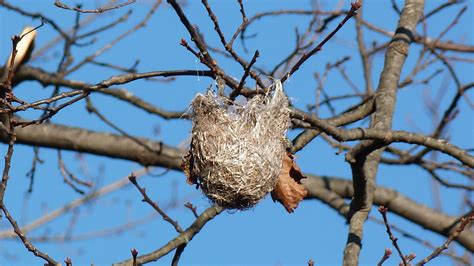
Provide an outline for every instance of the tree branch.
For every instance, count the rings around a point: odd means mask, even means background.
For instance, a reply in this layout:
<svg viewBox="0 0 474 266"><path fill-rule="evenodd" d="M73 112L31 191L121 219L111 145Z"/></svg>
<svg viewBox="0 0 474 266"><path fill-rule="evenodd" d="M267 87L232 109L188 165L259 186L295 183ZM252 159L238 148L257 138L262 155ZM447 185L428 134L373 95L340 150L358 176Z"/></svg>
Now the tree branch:
<svg viewBox="0 0 474 266"><path fill-rule="evenodd" d="M375 97L375 104L376 108L371 125L371 129L385 131L390 130L396 100L397 86L399 82L401 71L408 53L409 46L413 38L417 23L423 12L424 4L424 0L407 0L401 14L398 24L396 32L386 52L384 65ZM343 265L359 265L359 255L362 245L363 226L373 205L373 196L376 185L375 182L380 156L383 151L383 146L379 146L377 141L367 140L369 141L363 141L354 148L355 152L350 160L351 166L354 190L354 197L352 200L349 215L349 229L347 243L344 252Z"/></svg>
<svg viewBox="0 0 474 266"><path fill-rule="evenodd" d="M55 1L54 5L58 7L63 9L70 10L82 13L102 13L111 10L120 8L133 3L137 0L129 0L126 2L113 6L101 7L96 9L92 9L86 10L88 9L82 9L79 7L71 7L63 3L59 0L55 0Z"/></svg>
<svg viewBox="0 0 474 266"><path fill-rule="evenodd" d="M50 124L44 124L42 125L34 125L23 128L17 128L17 143L33 146L46 147L57 149L83 152L137 162L145 166L159 165L163 167L177 170L181 170L180 162L184 152L180 150L170 147L160 142L156 142L146 139L137 138L144 146L137 143L129 138L119 135L107 133L100 133L73 127ZM0 141L4 142L8 140L3 138ZM146 148L150 146L151 150Z"/></svg>
<svg viewBox="0 0 474 266"><path fill-rule="evenodd" d="M321 50L322 50L323 46L333 37L348 20L356 14L357 10L361 7L361 2L359 1L355 1L357 2L351 3L351 8L344 19L340 22L336 28L330 33L314 48L307 53L304 53L301 57L292 67L288 72L283 75L280 79L282 83L287 79L295 72L299 69L299 67L313 55Z"/></svg>
<svg viewBox="0 0 474 266"><path fill-rule="evenodd" d="M144 255L138 257L136 262L139 265L153 261L155 261L177 248L179 248L183 245L189 243L195 235L199 233L206 223L210 221L225 209L216 205L205 210L195 221L192 225L179 235L175 238L159 249ZM117 266L125 266L132 265L133 261L129 259L125 261L113 264Z"/></svg>
<svg viewBox="0 0 474 266"><path fill-rule="evenodd" d="M35 247L28 239L25 234L20 228L15 220L11 215L4 204L1 201L0 206L0 207L8 220L12 226L16 235L18 236L28 251L32 252L35 256L43 259L48 263L46 264L52 266L61 265L45 253L42 252Z"/></svg>
<svg viewBox="0 0 474 266"><path fill-rule="evenodd" d="M417 203L398 192L389 188L377 187L374 192L373 199L373 205L377 206L382 205L390 209L391 213L396 214L426 229L444 236L449 237L457 228L461 222L459 217L449 216L422 204ZM307 199L316 199L320 200L334 208L332 205L340 206L335 210L343 210L342 215L345 215L348 207L337 203L337 196L347 199L353 198L354 194L353 183L349 180L335 177L323 176L319 176L307 174L307 178L301 180L308 192ZM465 229L459 236L456 241L470 251L474 253L474 232ZM327 191L333 192L332 197L327 197Z"/></svg>
<svg viewBox="0 0 474 266"><path fill-rule="evenodd" d="M143 200L142 201L147 203L157 211L163 219L164 220L171 224L178 233L182 233L183 231L181 227L178 223L178 222L174 220L170 217L159 207L157 203L152 200L151 199L146 192L145 188L142 188L138 183L135 175L133 173L128 177L131 183L135 185L135 186L143 196Z"/></svg>
<svg viewBox="0 0 474 266"><path fill-rule="evenodd" d="M356 163L358 157L368 154L373 151L386 146L394 142L401 142L422 145L432 149L440 151L454 157L466 165L474 168L474 157L469 155L466 150L464 150L444 140L425 136L410 132L402 131L383 130L374 128L368 129L359 128L347 130L342 129L335 126L326 120L323 120L314 116L308 116L300 111L296 110L292 110L292 116L301 120L309 123L317 129L322 131L339 141L364 140L375 140L378 142L371 142L369 147L367 143L354 147L351 151L346 154L346 160L352 163Z"/></svg>

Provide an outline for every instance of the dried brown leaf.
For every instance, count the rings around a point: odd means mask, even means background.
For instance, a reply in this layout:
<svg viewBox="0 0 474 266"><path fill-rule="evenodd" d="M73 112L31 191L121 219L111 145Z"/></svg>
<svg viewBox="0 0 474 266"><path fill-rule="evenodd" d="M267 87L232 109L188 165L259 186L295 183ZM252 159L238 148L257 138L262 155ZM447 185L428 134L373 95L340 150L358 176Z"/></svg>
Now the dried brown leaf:
<svg viewBox="0 0 474 266"><path fill-rule="evenodd" d="M184 157L182 162L181 167L187 178L187 183L191 185L198 185L197 178L193 173L192 169L193 163L193 157L191 153L191 151L189 151Z"/></svg>
<svg viewBox="0 0 474 266"><path fill-rule="evenodd" d="M297 207L299 203L307 194L307 192L303 185L301 185L300 180L305 177L302 173L300 168L294 161L294 156L290 153L285 153L282 160L282 168L279 175L277 183L274 189L271 193L272 199L281 203L289 213L292 213Z"/></svg>

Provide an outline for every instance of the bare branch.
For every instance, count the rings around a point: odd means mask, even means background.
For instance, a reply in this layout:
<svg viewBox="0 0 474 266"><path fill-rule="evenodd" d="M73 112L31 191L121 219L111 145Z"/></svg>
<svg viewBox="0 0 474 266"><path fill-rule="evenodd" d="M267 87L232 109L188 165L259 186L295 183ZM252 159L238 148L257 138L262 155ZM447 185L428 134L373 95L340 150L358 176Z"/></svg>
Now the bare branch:
<svg viewBox="0 0 474 266"><path fill-rule="evenodd" d="M159 249L144 255L137 257L137 264L142 264L150 262L155 261L167 254L173 250L181 246L190 242L195 235L199 233L206 223L210 221L224 210L223 208L215 205L205 210L196 220L193 224L178 236ZM121 265L132 265L132 260L127 260L122 262L113 264L118 266Z"/></svg>
<svg viewBox="0 0 474 266"><path fill-rule="evenodd" d="M57 209L52 211L33 221L20 229L24 234L34 230L39 227L50 222L51 221L76 208L96 198L106 195L122 188L130 184L128 175L112 183L105 186L82 197L72 201ZM16 236L15 233L9 230L0 231L0 239L7 238L12 238ZM144 168L134 172L134 176L138 177L142 176L148 172L148 168Z"/></svg>
<svg viewBox="0 0 474 266"><path fill-rule="evenodd" d="M474 211L471 211L471 213L461 219L461 222L458 228L452 233L449 236L445 243L433 251L433 253L426 257L415 265L419 266L417 265L423 265L427 263L438 256L445 250L449 247L450 243L458 237L459 237L460 233L465 230L466 226L467 228L471 222L474 221Z"/></svg>
<svg viewBox="0 0 474 266"><path fill-rule="evenodd" d="M253 78L261 88L265 88L265 86L258 75L253 71L251 69L252 61L248 65L240 56L239 57L230 44L226 42L225 37L220 28L217 18L207 1L208 0L202 0L203 5L205 6L206 10L214 25L214 28L218 35L221 41L221 43L229 54L244 68L245 72ZM241 3L241 12L243 12L243 7ZM252 60L256 59L255 54ZM246 13L242 13L244 17Z"/></svg>
<svg viewBox="0 0 474 266"><path fill-rule="evenodd" d="M194 218L198 218L197 209L192 203L188 202L184 205L184 206L189 209L190 209L193 214L196 217Z"/></svg>
<svg viewBox="0 0 474 266"><path fill-rule="evenodd" d="M388 222L387 214L388 208L384 207L386 206L381 205L378 209L379 213L381 213L386 229L386 231L389 236L390 240L391 240L393 245L399 254L399 255L402 260L404 266L407 266L407 262L397 242L399 240L393 234L391 230L391 228Z"/></svg>
<svg viewBox="0 0 474 266"><path fill-rule="evenodd" d="M283 75L280 79L282 83L287 79L296 71L297 71L302 64L313 55L321 50L325 44L326 43L331 39L348 20L356 14L357 10L361 7L361 2L359 1L355 1L357 2L351 3L351 8L347 15L346 16L331 33L326 36L318 45L307 53L304 53L302 57L294 64L290 71Z"/></svg>
<svg viewBox="0 0 474 266"><path fill-rule="evenodd" d="M314 116L308 116L300 111L294 110L293 109L292 116L301 120L309 123L317 129L322 131L330 135L339 141L362 140L377 140L378 142L372 144L373 146L368 150L366 146L355 146L350 152L346 154L346 161L353 163L356 161L355 157L362 152L369 153L374 150L384 147L393 142L402 142L422 145L442 152L452 156L468 166L474 167L474 157L469 155L466 150L464 150L442 139L437 139L414 133L402 131L396 131L372 129L365 129L361 128L346 130L338 128L330 123L318 118Z"/></svg>
<svg viewBox="0 0 474 266"><path fill-rule="evenodd" d="M233 90L229 97L230 100L234 100L238 95L242 89L245 83L245 80L248 76L251 68L256 61L259 56L259 52L260 51L256 50L253 57L249 64L245 67L245 71L241 79L237 88L238 89Z"/></svg>
<svg viewBox="0 0 474 266"><path fill-rule="evenodd" d="M396 191L385 187L378 186L374 191L373 200L373 205L383 205L389 207L391 212L400 216L427 229L447 237L460 225L459 217L449 216L410 199ZM354 189L353 184L350 180L333 177L305 174L306 178L302 180L302 183L308 191L307 199L317 198L337 210L343 210L342 214L346 219L347 209L344 201L338 203L337 196L346 199L352 199L354 195ZM474 253L474 232L465 229L455 240L468 250ZM326 191L332 192L332 197L326 197Z"/></svg>
<svg viewBox="0 0 474 266"><path fill-rule="evenodd" d="M431 47L442 50L447 51L453 51L457 52L470 53L474 52L474 46L470 45L461 44L450 42L440 42L442 41L435 42L429 38L424 38L418 35L414 35L412 40L416 43L426 45L427 47ZM387 31L367 22L366 20L361 22L368 28L384 35L388 37L392 37L396 34L393 32Z"/></svg>
<svg viewBox="0 0 474 266"><path fill-rule="evenodd" d="M8 3L4 0L2 0L1 2L0 0L0 5L6 8L19 13L19 14L36 19L40 19L40 20L45 22L49 25L51 25L65 40L69 39L69 35L59 27L57 23L53 20L45 16L43 15L45 14L27 12L20 8L12 5Z"/></svg>
<svg viewBox="0 0 474 266"><path fill-rule="evenodd" d="M172 219L159 207L157 203L150 199L144 188L140 187L136 179L136 176L132 173L128 178L132 184L136 185L135 186L143 196L143 201L147 203L151 206L161 215L163 219L172 225L178 233L182 233L183 231L182 229L176 221Z"/></svg>
<svg viewBox="0 0 474 266"><path fill-rule="evenodd" d="M339 115L332 118L327 119L326 122L338 126L346 125L362 119L373 113L375 107L373 98L369 98L369 99ZM295 153L300 150L304 148L305 146L322 132L320 129L308 129L298 135L293 141L292 153ZM304 117L303 121L312 123L310 121L306 121L307 117L312 117L295 111L293 114L294 117L298 117L298 115L302 115ZM313 123L312 124L314 127L319 128L318 126Z"/></svg>
<svg viewBox="0 0 474 266"><path fill-rule="evenodd" d="M375 103L376 109L371 124L371 129L386 131L391 128L398 85L403 65L408 54L409 46L415 32L417 23L423 12L424 4L424 0L407 0L400 17L397 27L397 33L393 38L386 52L384 65L377 91L375 97ZM364 223L372 207L375 188L375 182L380 156L384 146L377 145L378 141L363 141L354 148L353 156L348 160L351 166L354 189L354 197L352 200L349 215L349 229L346 246L344 252L343 265L357 265L359 262L359 255L362 245L362 236ZM375 147L382 148L377 150Z"/></svg>
<svg viewBox="0 0 474 266"><path fill-rule="evenodd" d="M137 259L138 251L136 249L132 249L131 251L132 257L132 264L133 266L137 266L136 257Z"/></svg>
<svg viewBox="0 0 474 266"><path fill-rule="evenodd" d="M35 247L28 239L25 234L20 228L17 223L6 208L6 206L1 201L0 206L0 207L5 215L5 216L13 228L15 233L20 239L24 245L27 249L29 251L34 254L34 255L43 259L50 265L54 266L59 265L61 265L52 258L45 253L42 252Z"/></svg>
<svg viewBox="0 0 474 266"><path fill-rule="evenodd" d="M178 266L180 257L186 246L186 244L183 244L177 247L174 255L172 261L171 265L174 266Z"/></svg>
<svg viewBox="0 0 474 266"><path fill-rule="evenodd" d="M83 9L79 6L73 7L71 7L63 3L59 0L55 0L55 1L54 5L58 7L63 9L70 10L82 13L103 13L107 11L120 8L136 2L136 0L129 0L126 2L122 3L118 5L112 6L100 7L96 9Z"/></svg>
<svg viewBox="0 0 474 266"><path fill-rule="evenodd" d="M383 256L377 265L378 266L382 266L385 261L389 259L392 253L391 249L387 248L386 248L384 252L384 255Z"/></svg>
<svg viewBox="0 0 474 266"><path fill-rule="evenodd" d="M80 151L105 156L133 161L148 165L155 165L175 169L181 171L181 159L185 152L159 143L148 140L143 140L144 142L156 147L161 145L162 149L160 154L146 152L144 148L125 137L117 135L95 132L54 125L39 125L18 130L18 143L26 144L45 147L49 147L72 150L76 149ZM375 192L374 204L387 206L395 213L413 221L415 223L419 224L428 229L443 235L449 234L451 226L456 223L456 219L439 213L434 210L425 207L421 205L417 205L407 198L392 190L379 188ZM352 182L347 180L331 179L326 180L310 178L303 183L308 190L310 194L316 189L328 187L332 191L345 198L351 198L353 194ZM462 244L468 248L474 250L474 236L461 234L460 238L456 239ZM128 179L120 181L120 185L123 186L123 182L129 182ZM63 142L57 142L58 138L64 140ZM106 193L100 190L95 193ZM108 194L109 189L105 190Z"/></svg>

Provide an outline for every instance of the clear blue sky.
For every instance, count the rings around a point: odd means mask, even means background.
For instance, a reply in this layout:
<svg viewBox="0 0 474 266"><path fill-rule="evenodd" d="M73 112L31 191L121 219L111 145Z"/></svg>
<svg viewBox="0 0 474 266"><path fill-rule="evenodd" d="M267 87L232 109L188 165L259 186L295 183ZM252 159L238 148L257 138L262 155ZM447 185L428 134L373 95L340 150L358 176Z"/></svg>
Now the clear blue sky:
<svg viewBox="0 0 474 266"><path fill-rule="evenodd" d="M336 212L317 201L304 201L292 215L268 197L252 210L233 213L224 213L213 220L188 245L181 258L181 264L214 265L230 264L303 265L311 258L319 265L340 265L347 232L345 221ZM145 27L122 41L97 60L130 67L139 58L139 72L173 69L206 69L178 43L183 37L189 41L189 36L170 7L165 2ZM27 195L29 180L26 176L33 157L32 147L16 145L5 202L22 226L80 196L62 181L57 165L56 150L40 149L40 156L45 162L39 166L32 193ZM145 254L165 244L176 235L170 225L156 217L151 221L115 235L68 243L36 243L41 250L62 261L68 256L73 259L74 265L107 264L129 258L130 248L136 248L140 254ZM33 237L62 235L76 214L79 218L72 231L72 236L113 227L152 214L152 209L143 202L136 188L129 186L80 208L28 234ZM346 66L347 73L359 88L364 89L363 77L355 40L354 24L351 20L320 53L310 60L284 85L295 106L302 108L314 102L316 85L312 73L324 71L325 64L349 55L353 58ZM93 95L92 100L108 118L131 134L163 141L167 144L184 146L189 137L189 121L166 121L102 95ZM257 66L270 68L294 48L296 27L303 30L310 17L292 16L261 19L249 28L248 33L258 33L257 37L248 41L249 54L243 54L240 43L236 42L237 51L250 60L255 49L261 51ZM209 204L199 191L186 184L182 172L171 171L160 177L146 176L139 181L160 205L166 207L177 197L180 206L167 212L185 228L195 220L189 211L181 206L183 201L191 201L202 212ZM449 80L442 111L455 91L454 85L445 72L427 85L413 86L400 91L393 128L426 133L432 129L431 121L425 110L422 97L438 93L444 81ZM197 92L204 92L213 80L203 77L180 77L171 83L137 81L123 86L138 96L167 110L184 110ZM74 152L64 152L63 156L69 169L83 179L92 178L101 186L111 183L140 168L139 164L84 154L82 162ZM415 167L381 166L378 176L378 184L398 190L416 201L434 207L430 179L426 173ZM298 154L298 162L304 172L350 178L350 166L319 138ZM123 14L132 7L134 13L128 22L102 35L93 46L72 49L77 62L141 20L153 1L139 0L135 4L105 14L87 28L96 28ZM365 230L361 260L362 264L373 265L382 257L384 248L392 248L383 226L368 222ZM36 25L40 22L0 8L0 62L5 62L10 50L10 37L27 25ZM54 116L53 122L109 132L113 130L85 111L85 102L80 102ZM473 114L465 101L461 100L459 118L451 125L450 139L457 146L472 148L473 130ZM372 0L365 3L364 18L378 26L391 31L396 27L397 17L389 1ZM40 265L42 261L30 254L17 239L0 241L0 263L5 265L20 264ZM72 27L75 13L56 8L51 1L22 1L11 1L29 11L41 12L56 20L63 28ZM188 0L185 11L193 23L198 25L207 42L221 48L217 37L200 1ZM236 1L211 1L228 39L240 23L240 14ZM262 11L285 9L310 9L310 1L244 1L248 17ZM472 43L473 26L473 3L468 1L469 8L457 27L444 38ZM91 66L72 74L69 78L96 83L118 73L104 68ZM410 232L437 245L442 244L443 238L389 213L389 220ZM28 101L48 97L51 91L34 82L26 82L14 89L17 96ZM448 189L441 189L442 210L452 215L460 214L461 192ZM450 23L462 5L457 5L428 22L429 36L435 36ZM333 96L350 92L348 86L338 74L332 74L327 77L325 89ZM62 45L58 46L44 57L31 63L52 72L56 70ZM405 253L416 253L420 259L431 251L410 240L400 237L399 243ZM47 24L39 30L36 47L41 47L57 35ZM239 79L242 74L241 67L224 58L219 58L219 64L233 76ZM472 81L473 67L467 64L456 64L462 83ZM374 61L374 83L376 87L384 58L380 54ZM404 73L412 67L419 49L412 49ZM381 43L386 37L365 31L367 43L375 38ZM337 111L342 111L355 101L342 101L336 104ZM334 1L321 1L324 10L333 10ZM433 265L445 265L450 261L440 256ZM454 182L463 182L464 178L451 174L446 174ZM426 11L438 5L442 1L428 1ZM32 118L39 116L38 112L24 112L23 117ZM169 266L172 253L159 262ZM2 231L10 227L3 218L0 223ZM398 264L398 258L394 255L388 264ZM433 68L420 75L425 78L433 72ZM323 108L320 116L325 117L331 114ZM5 153L6 145L0 145L0 155ZM349 8L349 1L345 1L344 8ZM371 214L379 218L375 209ZM339 19L330 24L331 29Z"/></svg>

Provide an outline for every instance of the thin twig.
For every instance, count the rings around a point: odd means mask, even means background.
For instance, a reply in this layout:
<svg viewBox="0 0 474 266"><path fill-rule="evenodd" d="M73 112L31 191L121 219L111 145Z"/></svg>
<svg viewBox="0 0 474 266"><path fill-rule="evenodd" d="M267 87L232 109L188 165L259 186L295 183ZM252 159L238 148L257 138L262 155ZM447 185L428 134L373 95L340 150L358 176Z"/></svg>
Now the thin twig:
<svg viewBox="0 0 474 266"><path fill-rule="evenodd" d="M136 176L132 173L129 177L130 182L136 186L136 187L142 195L143 196L143 200L142 201L147 203L151 206L161 215L163 219L172 225L178 233L182 233L184 231L183 230L176 221L172 219L159 207L157 203L150 199L146 192L145 188L140 187L136 179Z"/></svg>
<svg viewBox="0 0 474 266"><path fill-rule="evenodd" d="M131 250L131 251L133 262L132 261L133 266L137 266L136 257L137 259L138 252L135 248Z"/></svg>
<svg viewBox="0 0 474 266"><path fill-rule="evenodd" d="M191 209L191 211L195 217L196 218L198 218L197 210L196 205L195 207L192 203L188 202L185 205L184 203L184 207L188 208L190 211Z"/></svg>
<svg viewBox="0 0 474 266"><path fill-rule="evenodd" d="M24 226L20 229L25 233L28 233L45 224L57 218L66 213L73 210L86 203L87 203L96 198L102 197L110 193L118 190L130 184L128 177L130 176L126 176L116 181L86 195L80 198L74 200L44 215ZM0 231L0 239L7 238L11 238L15 236L14 232L9 230ZM148 168L143 168L136 171L132 174L137 178L144 175L148 173Z"/></svg>
<svg viewBox="0 0 474 266"><path fill-rule="evenodd" d="M469 224L473 221L474 221L474 211L471 211L471 213L461 219L461 222L458 228L458 229L451 233L447 240L446 240L444 244L435 249L432 253L416 264L418 266L423 265L427 263L438 256L445 250L448 248L452 241L454 241Z"/></svg>
<svg viewBox="0 0 474 266"><path fill-rule="evenodd" d="M392 223L390 226L392 231L400 233L402 237L404 237L418 243L431 250L433 250L437 248L433 244L428 241L417 236L399 227ZM447 256L454 260L466 265L470 264L469 261L453 252L445 252L447 253L442 253L442 255ZM368 218L375 223L384 225L384 221L375 217L371 216Z"/></svg>
<svg viewBox="0 0 474 266"><path fill-rule="evenodd" d="M186 244L190 242L196 234L198 234L205 225L208 222L223 211L225 209L216 205L215 205L205 210L195 221L195 222L178 236L170 241L162 247L148 254L142 255L137 258L137 263L142 264L157 260L164 256L173 250L177 248L183 244ZM122 262L114 264L112 265L132 265L132 260L127 260Z"/></svg>
<svg viewBox="0 0 474 266"><path fill-rule="evenodd" d="M384 206L380 206L378 209L378 210L381 214L383 218L385 226L386 226L386 231L389 236L390 240L391 240L393 245L399 254L399 255L402 260L404 266L407 266L407 262L405 257L402 252L397 242L398 238L395 237L392 232L390 226L388 222L387 215L388 208L387 208Z"/></svg>
<svg viewBox="0 0 474 266"><path fill-rule="evenodd" d="M229 97L232 102L238 96L245 83L245 79L247 78L250 72L251 68L255 63L257 59L259 56L259 52L260 51L256 50L250 62L245 68L244 74L243 75L241 79L237 88L238 89L233 90Z"/></svg>
<svg viewBox="0 0 474 266"><path fill-rule="evenodd" d="M216 16L212 10L207 0L201 0L203 5L205 6L206 10L214 25L214 29L218 35L222 44L227 52L234 58L234 60L238 62L252 78L256 81L257 85L261 87L262 89L266 87L265 86L259 76L259 75L252 71L249 65L252 65L252 63L247 64L233 49L233 47L228 43L227 43L224 35L220 27ZM243 8L242 4L240 8ZM243 12L243 9L240 11Z"/></svg>
<svg viewBox="0 0 474 266"><path fill-rule="evenodd" d="M60 8L68 10L71 10L82 13L102 13L111 10L120 8L126 6L135 2L137 0L129 0L126 2L118 5L112 6L101 7L96 9L82 9L79 7L71 7L63 3L59 0L55 0L55 1L54 5Z"/></svg>
<svg viewBox="0 0 474 266"><path fill-rule="evenodd" d="M116 125L103 115L91 102L90 98L87 98L86 101L87 102L86 107L87 111L94 114L102 121L123 135L138 144L145 148L147 150L154 153L160 153L160 149L155 149L144 143L139 139L138 138L127 133L127 132Z"/></svg>
<svg viewBox="0 0 474 266"><path fill-rule="evenodd" d="M384 254L380 261L378 262L377 266L382 266L385 261L389 259L392 254L392 253L391 249L387 248L386 248L384 252Z"/></svg>
<svg viewBox="0 0 474 266"><path fill-rule="evenodd" d="M18 7L12 5L3 0L1 2L0 0L0 5L5 7L8 9L15 11L24 16L31 17L29 18L40 19L43 23L43 21L52 26L54 30L56 30L65 40L69 39L69 35L63 30L61 29L55 21L47 17L40 13L34 13L25 11L22 9Z"/></svg>
<svg viewBox="0 0 474 266"><path fill-rule="evenodd" d="M43 259L49 264L47 265L59 265L56 261L45 253L42 252L35 247L28 239L25 234L20 228L15 220L11 215L4 204L0 202L0 207L5 215L5 216L13 228L15 233L20 239L28 251L32 252L34 255Z"/></svg>
<svg viewBox="0 0 474 266"><path fill-rule="evenodd" d="M1 182L0 185L0 207L5 215L10 224L13 228L14 232L20 239L26 248L36 256L41 258L47 261L49 265L55 265L58 263L46 254L37 249L28 239L19 227L15 219L10 214L4 203L4 198L9 178L9 173L11 166L11 162L14 150L14 145L16 141L15 125L14 124L12 112L9 112L5 114L0 114L0 119L1 123L7 130L8 147L4 159L5 164L3 169ZM14 74L14 64L17 53L17 46L23 37L37 29L38 27L20 36L16 35L12 37L12 48L9 68L4 70L7 71L6 80L0 80L0 97L6 105L0 104L1 109L10 107L13 98L12 87L12 81ZM43 21L40 26L44 25Z"/></svg>
<svg viewBox="0 0 474 266"><path fill-rule="evenodd" d="M200 52L198 53L193 51L193 50L187 43L183 38L181 41L181 45L185 46L188 50L192 52L200 61L202 63L209 67L213 74L213 78L222 77L225 81L226 85L234 89L238 86L237 82L230 76L225 73L218 65L216 60L211 56L207 48L206 44L199 33L196 26L192 25L188 18L187 18L179 4L174 0L166 0L173 8L180 19L181 23L185 26L192 40L198 48ZM249 96L258 93L263 93L263 90L253 91L254 90L246 91L242 90L242 95ZM238 62L242 65L248 65L244 63ZM258 84L258 76L257 79Z"/></svg>
<svg viewBox="0 0 474 266"><path fill-rule="evenodd" d="M17 45L22 39L24 37L33 32L44 25L43 20L40 25L28 31L20 36L14 35L11 39L12 43L12 47L9 66L5 71L7 71L6 80L0 80L0 99L3 101L0 104L1 109L6 109L7 113L5 114L0 114L0 121L2 126L5 127L7 133L6 135L8 142L8 147L4 159L5 164L4 165L0 187L0 203L6 215L8 211L4 205L4 197L9 178L9 173L11 166L11 162L14 150L14 145L16 141L15 124L11 110L11 103L14 98L12 90L12 82L14 74L14 64L17 53ZM9 222L14 226L13 222L17 223L13 219Z"/></svg>
<svg viewBox="0 0 474 266"><path fill-rule="evenodd" d="M304 53L301 58L297 61L289 71L280 78L280 79L282 83L291 76L294 72L298 70L301 65L313 55L322 49L325 44L326 43L337 33L348 20L356 14L357 10L361 7L361 3L359 1L355 1L357 2L351 3L351 8L350 10L346 16L331 33L324 38L318 45L307 53Z"/></svg>
<svg viewBox="0 0 474 266"><path fill-rule="evenodd" d="M30 169L27 173L26 175L30 180L28 191L30 194L33 190L33 187L35 175L38 163L42 164L44 162L39 156L39 148L37 147L33 147L34 156L33 157L32 161L32 165Z"/></svg>
<svg viewBox="0 0 474 266"><path fill-rule="evenodd" d="M80 95L56 107L50 108L47 113L46 113L37 119L29 121L18 121L16 122L16 126L20 126L24 127L32 125L37 125L42 123L47 120L48 120L55 115L61 110L89 96L90 92L91 91L82 91Z"/></svg>
<svg viewBox="0 0 474 266"><path fill-rule="evenodd" d="M161 3L161 1L156 1L150 9L142 20L132 28L121 34L114 39L109 43L104 46L92 54L88 56L72 67L65 74L69 74L79 69L84 65L95 59L95 58L112 48L116 44L131 34L146 26L147 23L151 18Z"/></svg>
<svg viewBox="0 0 474 266"><path fill-rule="evenodd" d="M60 172L63 177L63 181L70 186L77 192L80 194L85 194L85 191L77 187L78 186L74 183L88 187L92 187L92 183L91 182L83 181L78 178L72 173L68 170L62 158L62 155L61 150L57 150L58 158L58 166L60 170Z"/></svg>
<svg viewBox="0 0 474 266"><path fill-rule="evenodd" d="M84 38L92 36L110 29L123 22L127 21L131 14L132 14L132 10L129 10L128 12L114 21L110 22L110 23L95 29L88 32L83 33L76 36L77 39L84 39ZM82 20L79 25L79 27L84 26L84 22Z"/></svg>

